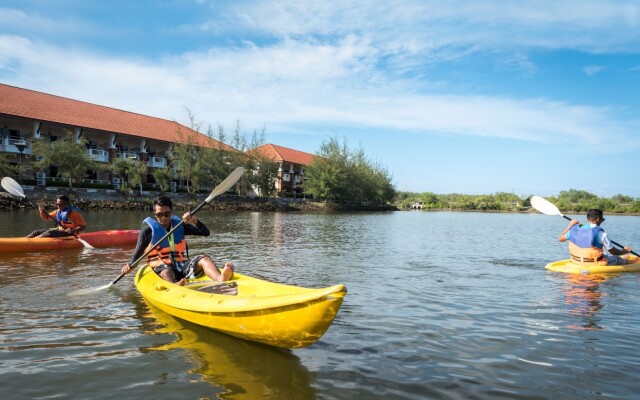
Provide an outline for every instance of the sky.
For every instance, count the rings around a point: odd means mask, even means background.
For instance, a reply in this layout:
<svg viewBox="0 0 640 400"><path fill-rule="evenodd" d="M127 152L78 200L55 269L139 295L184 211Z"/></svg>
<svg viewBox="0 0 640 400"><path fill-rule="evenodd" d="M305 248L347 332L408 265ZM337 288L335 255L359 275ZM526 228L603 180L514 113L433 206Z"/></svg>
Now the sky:
<svg viewBox="0 0 640 400"><path fill-rule="evenodd" d="M584 190L605 198L619 193L640 199L640 4L637 0L437 1L362 1L340 0L307 1L121 0L3 0L0 4L0 83L172 120L188 125L190 112L204 131L222 126L229 135L238 126L247 137L264 130L266 142L316 154L323 143L335 137L354 150L361 148L372 162L386 167L397 190L416 192L479 194L507 192L523 195L553 196L570 189Z"/></svg>

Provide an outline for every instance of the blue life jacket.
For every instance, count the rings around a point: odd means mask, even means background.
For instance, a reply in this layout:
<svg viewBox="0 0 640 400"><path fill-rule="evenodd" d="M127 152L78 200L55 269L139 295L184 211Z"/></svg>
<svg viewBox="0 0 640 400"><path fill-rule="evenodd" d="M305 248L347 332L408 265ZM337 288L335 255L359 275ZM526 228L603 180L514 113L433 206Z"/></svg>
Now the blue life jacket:
<svg viewBox="0 0 640 400"><path fill-rule="evenodd" d="M75 228L77 226L73 221L69 219L69 216L68 216L71 211L75 211L79 212L79 209L76 208L72 206L70 206L63 210L59 210L59 208L56 212L55 219L59 225L66 228L67 227Z"/></svg>
<svg viewBox="0 0 640 400"><path fill-rule="evenodd" d="M181 225L172 233L174 245L173 252L168 237L158 243L167 233L167 229L154 218L148 217L143 221L151 227L152 231L152 237L147 250L153 246L153 250L147 255L147 262L154 268L162 264L173 264L176 262L182 262L186 260L186 242L185 238L184 225ZM171 229L180 224L181 220L178 216L171 216Z"/></svg>
<svg viewBox="0 0 640 400"><path fill-rule="evenodd" d="M605 231L599 226L594 226L596 227L574 225L570 230L569 241L573 243L577 246L581 248L590 248L595 247L601 249L603 247L597 237L598 233Z"/></svg>

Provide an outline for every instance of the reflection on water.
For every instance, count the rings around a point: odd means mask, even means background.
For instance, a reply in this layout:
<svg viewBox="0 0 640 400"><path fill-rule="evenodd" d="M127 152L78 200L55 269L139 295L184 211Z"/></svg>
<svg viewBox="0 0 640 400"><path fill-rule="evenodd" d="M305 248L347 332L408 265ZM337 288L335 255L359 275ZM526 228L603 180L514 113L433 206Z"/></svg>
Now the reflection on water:
<svg viewBox="0 0 640 400"><path fill-rule="evenodd" d="M640 350L637 341L640 324L640 273L601 277L548 273L543 265L567 257L566 247L556 240L561 221L544 215L433 212L355 213L287 213L215 212L204 208L198 216L211 228L212 236L188 241L192 254L209 253L217 262L233 260L241 272L273 281L308 287L324 287L343 282L350 291L330 328L320 340L307 348L285 351L233 338L174 318L162 312L150 311L133 284L133 274L119 281L115 287L84 297L67 296L70 291L106 285L119 275L122 264L130 258L131 249L99 249L0 255L0 399L69 398L111 399L115 397L155 399L197 398L448 399L590 399L597 398L636 399ZM86 212L93 229L137 229L148 211ZM36 212L0 213L0 236L20 236L42 225ZM640 217L611 216L606 221L620 243L640 243Z"/></svg>
<svg viewBox="0 0 640 400"><path fill-rule="evenodd" d="M147 349L157 351L172 351L177 349L186 350L184 354L193 368L190 372L201 375L203 379L217 386L223 387L224 391L217 396L221 398L246 399L272 399L292 398L304 400L315 398L315 391L311 386L312 376L295 355L289 350L275 348L231 337L176 318L147 303L150 315L161 324L160 328L151 329L146 333L161 334L169 333L178 337L174 342Z"/></svg>
<svg viewBox="0 0 640 400"><path fill-rule="evenodd" d="M602 300L603 294L600 290L600 284L613 276L599 275L594 275L566 274L566 282L563 288L564 300L570 314L578 318L579 325L570 324L566 327L581 330L602 330L605 328L600 324L601 320L597 314L603 307Z"/></svg>

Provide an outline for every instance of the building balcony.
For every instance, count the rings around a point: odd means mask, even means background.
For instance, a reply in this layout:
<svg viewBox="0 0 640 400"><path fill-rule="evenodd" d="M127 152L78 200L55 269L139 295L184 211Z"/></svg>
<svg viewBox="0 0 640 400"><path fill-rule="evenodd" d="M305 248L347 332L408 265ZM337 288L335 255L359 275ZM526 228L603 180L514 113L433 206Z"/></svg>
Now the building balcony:
<svg viewBox="0 0 640 400"><path fill-rule="evenodd" d="M0 146L0 152L20 154L26 155L31 154L31 150L28 143L23 139L19 138L15 138L3 137Z"/></svg>
<svg viewBox="0 0 640 400"><path fill-rule="evenodd" d="M147 164L149 167L156 168L163 168L167 167L168 163L167 159L163 157L153 156L148 158Z"/></svg>
<svg viewBox="0 0 640 400"><path fill-rule="evenodd" d="M107 151L102 149L94 148L88 148L87 152L91 158L99 162L101 162L105 163L109 162L109 155Z"/></svg>
<svg viewBox="0 0 640 400"><path fill-rule="evenodd" d="M121 158L135 160L139 160L140 158L138 154L139 153L129 152L122 152L118 153L118 158Z"/></svg>

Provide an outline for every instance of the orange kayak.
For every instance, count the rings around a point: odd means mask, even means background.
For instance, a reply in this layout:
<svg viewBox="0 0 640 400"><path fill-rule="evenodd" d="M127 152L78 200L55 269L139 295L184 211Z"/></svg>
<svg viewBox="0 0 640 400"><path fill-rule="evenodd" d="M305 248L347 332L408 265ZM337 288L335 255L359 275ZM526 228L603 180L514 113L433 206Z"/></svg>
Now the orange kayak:
<svg viewBox="0 0 640 400"><path fill-rule="evenodd" d="M85 246L74 237L70 236L61 238L26 238L22 237L0 238L0 253L5 252L24 252L50 250L56 250L78 248L82 248ZM79 234L79 237L94 247L98 248L105 247L135 245L137 241L139 230L108 230L104 231L91 232Z"/></svg>

